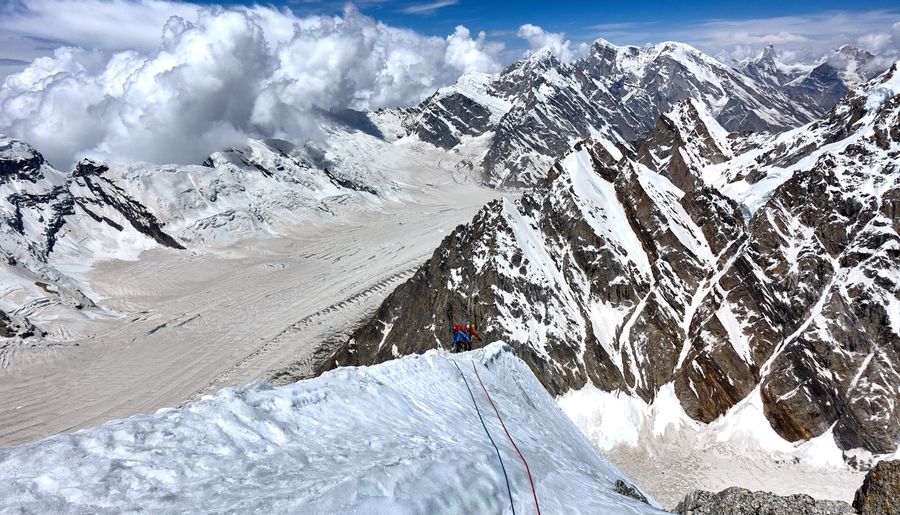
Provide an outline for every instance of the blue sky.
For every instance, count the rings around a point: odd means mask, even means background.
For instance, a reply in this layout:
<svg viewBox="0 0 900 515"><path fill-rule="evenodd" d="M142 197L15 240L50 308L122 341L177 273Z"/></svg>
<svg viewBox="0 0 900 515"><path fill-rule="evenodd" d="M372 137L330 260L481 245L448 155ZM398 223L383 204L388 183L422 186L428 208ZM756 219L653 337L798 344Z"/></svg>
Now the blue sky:
<svg viewBox="0 0 900 515"><path fill-rule="evenodd" d="M789 18L813 19L829 13L844 13L850 16L883 11L894 12L893 22L900 21L900 7L896 1L878 0L857 0L852 2L832 0L758 0L751 2L689 0L685 1L644 0L639 2L602 0L550 1L433 0L419 1L361 0L354 3L362 12L388 24L410 28L424 34L443 36L452 32L454 27L461 24L474 31L486 31L488 35L515 44L514 37L517 27L527 23L536 24L549 31L566 33L569 38L578 41L590 41L601 36L621 44L641 44L668 39L670 34L680 34L678 26L704 26L710 23L745 20L772 20L773 33L779 28L779 21ZM271 2L272 5L288 7L296 13L339 14L345 2L337 1L287 0ZM822 34L823 40L830 34Z"/></svg>
<svg viewBox="0 0 900 515"><path fill-rule="evenodd" d="M390 25L409 28L426 35L447 36L458 25L464 25L474 32L484 31L490 39L504 42L508 59L514 59L529 45L516 36L517 28L524 24L535 24L550 32L562 33L574 43L589 43L600 36L618 44L644 44L673 39L690 43L713 55L728 52L739 58L756 51L768 41L788 51L816 55L845 43L866 46L859 39L873 32L887 34L900 32L900 9L896 1L880 0L857 0L852 2L832 0L758 0L750 2L686 0L682 1L645 0L637 2L621 0L520 1L516 2L488 0L357 0L354 4L361 12ZM340 0L279 0L262 3L291 9L295 14L340 14L346 2ZM198 3L222 3L202 0ZM249 5L255 2L233 2Z"/></svg>
<svg viewBox="0 0 900 515"><path fill-rule="evenodd" d="M353 3L362 14L394 27L407 28L424 35L446 38L461 24L476 37L483 31L487 40L504 45L497 57L508 64L535 46L517 33L522 24L533 24L569 43L575 52L600 36L616 44L643 44L669 40L685 42L719 58L737 60L757 55L766 44L775 44L786 61L814 61L843 44L858 46L892 59L900 54L900 8L894 0L857 0L853 2L830 0L756 1L752 2L644 0L639 2L598 0L501 2L488 0L357 0ZM340 15L345 7L345 0L318 0L222 1L196 0L192 3L178 0L0 0L0 77L23 68L33 58L48 54L58 46L92 47L99 50L150 49L158 45L161 27L171 14L191 20L199 4L266 6L289 10L297 17L320 14Z"/></svg>
<svg viewBox="0 0 900 515"><path fill-rule="evenodd" d="M450 32L456 24L464 24L474 30L499 31L513 31L522 24L533 23L551 31L564 31L576 37L600 32L591 27L613 24L658 25L659 32L665 32L667 25L694 23L711 20L772 18L832 11L861 12L882 9L900 10L896 1L870 0L858 0L853 2L830 0L791 0L787 1L757 0L752 2L718 1L714 2L697 0L675 1L642 0L637 2L620 1L527 1L517 2L481 0L434 0L422 2L363 0L356 3L361 11L390 24L409 27L423 33L441 35ZM298 12L340 12L343 2L310 2L289 1L273 3L287 6Z"/></svg>

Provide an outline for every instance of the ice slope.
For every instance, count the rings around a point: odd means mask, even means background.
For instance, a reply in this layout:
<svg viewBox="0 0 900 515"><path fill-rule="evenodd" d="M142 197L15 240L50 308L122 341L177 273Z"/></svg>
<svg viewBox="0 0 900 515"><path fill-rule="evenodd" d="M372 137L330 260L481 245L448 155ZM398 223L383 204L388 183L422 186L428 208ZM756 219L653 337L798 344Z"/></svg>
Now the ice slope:
<svg viewBox="0 0 900 515"><path fill-rule="evenodd" d="M312 380L276 388L258 382L243 388L230 388L185 407L117 421L72 434L58 435L29 445L0 449L0 512L109 513L144 510L153 512L402 513L511 513L506 486L496 454L481 425L461 373L465 376L506 465L517 513L534 513L532 495L524 467L504 435L476 378L475 367L530 466L543 513L662 513L650 506L613 492L613 483L623 475L598 454L554 402L526 366L501 342L474 352L451 356L438 350L370 367L340 369Z"/></svg>

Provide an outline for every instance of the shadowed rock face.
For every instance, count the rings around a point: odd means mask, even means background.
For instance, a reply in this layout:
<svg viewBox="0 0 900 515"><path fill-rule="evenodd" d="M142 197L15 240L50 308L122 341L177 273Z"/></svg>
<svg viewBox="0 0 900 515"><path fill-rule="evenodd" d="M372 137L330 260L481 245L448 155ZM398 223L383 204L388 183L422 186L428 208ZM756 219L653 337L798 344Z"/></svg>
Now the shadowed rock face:
<svg viewBox="0 0 900 515"><path fill-rule="evenodd" d="M161 245L177 249L185 249L182 245L164 231L158 219L144 206L134 199L130 198L122 189L102 175L109 167L88 160L83 160L77 166L72 176L74 181L92 193L91 197L81 197L74 199L88 215L98 222L105 222L119 230L123 229L121 225L105 217L94 212L91 207L101 208L110 207L116 210L137 231L151 238Z"/></svg>
<svg viewBox="0 0 900 515"><path fill-rule="evenodd" d="M459 93L453 93L445 96L434 95L424 102L419 108L420 114L415 120L415 128L417 133L422 140L444 149L449 149L459 144L461 137L481 134L489 127L490 111L485 107L473 100Z"/></svg>
<svg viewBox="0 0 900 515"><path fill-rule="evenodd" d="M446 238L424 267L386 299L372 318L319 369L377 363L395 356L447 345L451 323L477 322L486 341L501 339L513 345L551 393L558 394L590 382L605 390L626 390L648 401L670 381L685 411L699 421L710 422L749 394L761 396L766 416L778 434L791 441L816 437L831 429L841 449L864 448L878 453L893 451L900 436L900 354L900 167L900 100L882 95L892 72L849 95L824 118L793 134L788 142L773 135L752 152L748 173L727 171L711 179L700 173L748 145L731 137L723 138L691 105L664 119L632 147L603 140L582 142L549 170L547 184L516 201L495 201ZM735 184L747 188L769 187L764 204L754 211L722 194ZM831 141L830 151L822 152L810 141ZM800 162L806 167L785 171Z"/></svg>

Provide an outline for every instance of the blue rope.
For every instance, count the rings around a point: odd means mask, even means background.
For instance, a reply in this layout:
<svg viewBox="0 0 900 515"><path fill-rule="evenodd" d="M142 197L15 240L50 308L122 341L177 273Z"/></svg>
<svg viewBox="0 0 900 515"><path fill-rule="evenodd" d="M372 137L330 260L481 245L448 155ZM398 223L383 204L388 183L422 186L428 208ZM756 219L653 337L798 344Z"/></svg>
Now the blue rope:
<svg viewBox="0 0 900 515"><path fill-rule="evenodd" d="M472 400L481 423L491 443L494 447L504 475L508 492L512 514L515 515L515 510L509 480L499 449L495 443L484 421L476 402L473 394L464 375L455 360L451 359L462 377Z"/></svg>

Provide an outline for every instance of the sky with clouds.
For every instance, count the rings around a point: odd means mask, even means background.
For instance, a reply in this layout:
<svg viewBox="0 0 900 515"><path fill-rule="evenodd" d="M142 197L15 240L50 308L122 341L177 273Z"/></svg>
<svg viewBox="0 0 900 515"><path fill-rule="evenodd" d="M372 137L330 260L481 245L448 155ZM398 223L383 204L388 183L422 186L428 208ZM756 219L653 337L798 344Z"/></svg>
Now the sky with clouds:
<svg viewBox="0 0 900 515"><path fill-rule="evenodd" d="M37 146L51 161L65 168L84 155L113 161L199 162L210 152L245 142L248 137L316 138L316 112L337 108L370 109L414 103L467 72L493 72L528 53L545 47L564 61L578 57L598 36L617 44L643 44L669 40L683 41L724 60L757 55L766 44L775 44L786 61L813 61L843 44L857 45L894 60L900 53L900 10L893 3L865 0L847 2L797 0L792 2L756 1L751 8L730 2L659 2L557 1L501 2L462 0L358 0L352 4L337 1L289 0L273 3L192 3L169 0L1 0L0 5L0 134L15 136Z"/></svg>

